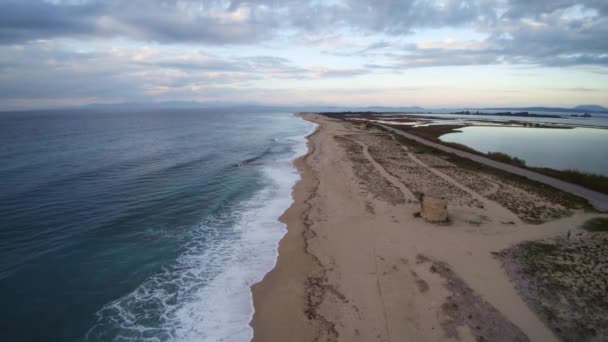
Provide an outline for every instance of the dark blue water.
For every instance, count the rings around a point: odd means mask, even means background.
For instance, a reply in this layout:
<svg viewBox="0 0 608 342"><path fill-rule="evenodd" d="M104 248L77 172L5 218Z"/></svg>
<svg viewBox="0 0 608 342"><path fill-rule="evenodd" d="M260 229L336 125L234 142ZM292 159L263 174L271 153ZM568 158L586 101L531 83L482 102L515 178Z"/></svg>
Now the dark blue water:
<svg viewBox="0 0 608 342"><path fill-rule="evenodd" d="M309 123L285 113L253 113L228 111L165 110L141 112L37 112L0 114L0 332L4 341L121 341L244 340L251 336L247 324L251 311L248 287L273 266L277 242L284 230L275 218L289 205L289 190L298 177L290 162L303 148L303 137L311 128Z"/></svg>

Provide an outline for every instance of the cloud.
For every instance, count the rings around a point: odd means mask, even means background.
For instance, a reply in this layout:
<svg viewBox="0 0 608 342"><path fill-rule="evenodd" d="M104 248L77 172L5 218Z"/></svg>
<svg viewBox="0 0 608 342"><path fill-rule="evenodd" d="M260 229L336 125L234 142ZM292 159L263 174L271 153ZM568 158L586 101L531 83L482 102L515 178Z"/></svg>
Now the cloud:
<svg viewBox="0 0 608 342"><path fill-rule="evenodd" d="M21 43L31 40L59 36L67 36L91 34L96 34L94 18L101 13L102 6L94 3L85 3L78 5L60 5L38 0L32 1L0 1L0 43Z"/></svg>
<svg viewBox="0 0 608 342"><path fill-rule="evenodd" d="M488 2L494 10L495 17L489 16L482 20L476 20L470 23L470 28L484 37L476 40L446 37L442 40L418 40L415 35L408 36L416 42L407 44L397 41L392 43L382 39L365 47L333 53L342 56L354 56L363 55L375 60L379 56L391 60L383 63L369 63L369 67L379 70L400 69L422 67L499 64L519 64L557 67L589 65L603 67L608 66L608 41L602 37L608 37L608 15L606 2L594 1L585 2L583 6L574 1L534 2L513 0L505 2L501 7L492 2Z"/></svg>
<svg viewBox="0 0 608 342"><path fill-rule="evenodd" d="M556 66L590 64L605 65L608 46L608 6L606 1L592 0L581 2L570 0L548 1L498 0L393 1L389 0L349 0L328 2L291 0L278 2L273 0L230 1L214 0L193 1L134 0L76 1L11 0L0 2L0 44L23 44L33 40L66 37L79 39L121 37L144 42L209 44L213 45L248 44L275 39L288 30L294 30L300 35L320 38L303 38L310 44L335 47L344 40L338 32L347 32L354 36L366 36L376 34L395 37L404 36L416 37L416 31L428 28L451 28L464 27L487 36L486 40L476 43L485 47L459 46L468 42L453 39L451 43L419 41L413 53L417 60L434 60L440 65L449 65L449 60L437 58L440 50L461 50L453 60L455 65L492 62L491 54L495 56L494 62L543 64ZM357 47L357 53L366 54L386 48L391 42L380 40L363 49ZM417 63L410 61L406 65L434 65L435 62ZM430 56L422 57L421 49L426 49ZM471 50L477 51L477 57L472 56Z"/></svg>
<svg viewBox="0 0 608 342"><path fill-rule="evenodd" d="M570 67L587 68L588 72L605 75L608 64L608 0L575 1L571 0L541 1L513 0L340 0L326 1L292 0L14 0L0 0L0 100L82 98L97 100L137 100L162 95L189 98L200 96L220 96L222 89L229 95L241 90L265 87L275 81L293 86L296 82L312 80L335 84L341 79L363 79L369 75L390 75L406 69L474 65L521 65L565 68Z"/></svg>
<svg viewBox="0 0 608 342"><path fill-rule="evenodd" d="M603 91L602 89L594 88L579 87L575 87L573 88L552 88L549 90L553 90L567 92L581 92L585 93L590 92L598 92Z"/></svg>
<svg viewBox="0 0 608 342"><path fill-rule="evenodd" d="M314 78L333 78L350 77L362 75L369 73L369 70L363 68L351 69L328 69L322 68L314 71Z"/></svg>
<svg viewBox="0 0 608 342"><path fill-rule="evenodd" d="M81 98L104 102L111 101L145 100L161 94L170 95L186 99L209 93L209 89L221 89L238 87L250 88L254 82L266 79L288 79L295 80L331 78L347 78L367 73L362 69L338 69L319 67L303 67L297 66L287 59L273 56L243 56L228 58L199 51L165 53L161 54L149 47L137 48L115 48L105 52L76 52L62 49L47 41L20 46L10 46L0 47L0 101L15 100L32 100L66 98L74 99Z"/></svg>
<svg viewBox="0 0 608 342"><path fill-rule="evenodd" d="M51 2L39 0L10 0L0 2L0 43L20 43L37 39L48 39L58 37L123 37L139 40L169 43L180 42L192 42L216 44L247 43L260 40L266 36L274 26L275 18L262 7L250 7L246 5L230 10L226 10L222 1L180 1L138 0L122 1L118 0L90 1L57 1Z"/></svg>
<svg viewBox="0 0 608 342"><path fill-rule="evenodd" d="M462 1L458 0L424 1L358 0L333 2L289 0L285 1L263 0L242 1L202 0L165 1L161 0L102 0L79 1L8 0L0 2L0 41L6 43L22 42L34 39L47 39L55 37L122 37L167 43L176 42L192 42L214 44L245 44L270 39L286 29L294 29L302 33L334 32L339 29L347 29L368 34L372 33L403 34L411 33L413 28L461 26L493 17L494 10L492 6L487 6L485 1Z"/></svg>

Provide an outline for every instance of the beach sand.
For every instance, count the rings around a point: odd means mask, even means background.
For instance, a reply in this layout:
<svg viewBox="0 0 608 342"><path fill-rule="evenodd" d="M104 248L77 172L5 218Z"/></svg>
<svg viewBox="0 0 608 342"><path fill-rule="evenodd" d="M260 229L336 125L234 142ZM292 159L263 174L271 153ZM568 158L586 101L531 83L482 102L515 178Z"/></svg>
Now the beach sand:
<svg viewBox="0 0 608 342"><path fill-rule="evenodd" d="M303 179L293 189L294 202L280 219L287 224L287 233L280 243L277 265L261 282L252 287L255 311L251 324L256 342L313 341L558 341L557 337L522 298L503 266L498 253L524 241L563 236L589 218L597 215L554 200L546 192L537 192L525 185L487 173L466 170L431 153L416 153L415 147L402 144L386 133L314 114L303 114L304 118L318 124L318 129L308 138L309 153L294 162ZM431 224L416 216L420 208L417 192L440 191L447 196L450 221L445 224Z"/></svg>

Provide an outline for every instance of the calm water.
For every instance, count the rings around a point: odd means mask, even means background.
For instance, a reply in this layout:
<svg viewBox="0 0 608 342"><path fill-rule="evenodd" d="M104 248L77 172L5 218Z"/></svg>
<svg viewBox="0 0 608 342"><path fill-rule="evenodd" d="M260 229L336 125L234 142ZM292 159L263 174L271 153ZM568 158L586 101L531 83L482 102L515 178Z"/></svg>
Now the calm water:
<svg viewBox="0 0 608 342"><path fill-rule="evenodd" d="M252 310L249 286L260 279L275 264L277 242L284 233L284 227L276 219L291 201L291 188L299 176L291 164L291 159L305 151L304 135L312 130L311 124L285 113L246 113L183 110L111 113L71 112L0 113L0 309L2 341L247 341L252 336L248 324Z"/></svg>
<svg viewBox="0 0 608 342"><path fill-rule="evenodd" d="M482 152L492 152L497 151L506 153L524 160L531 166L549 167L556 169L575 169L588 172L608 175L608 130L587 128L561 129L526 128L518 127L487 127L473 126L461 129L462 133L452 133L441 136L442 141L464 144Z"/></svg>

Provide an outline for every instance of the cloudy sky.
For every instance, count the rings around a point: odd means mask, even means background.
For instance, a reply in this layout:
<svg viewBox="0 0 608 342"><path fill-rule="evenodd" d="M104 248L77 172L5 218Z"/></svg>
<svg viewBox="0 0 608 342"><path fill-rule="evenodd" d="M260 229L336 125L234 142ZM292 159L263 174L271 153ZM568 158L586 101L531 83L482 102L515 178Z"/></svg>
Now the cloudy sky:
<svg viewBox="0 0 608 342"><path fill-rule="evenodd" d="M196 100L201 101L251 101L279 104L412 105L435 107L503 105L540 105L567 106L579 104L598 104L608 106L608 1L533 0L421 1L397 0L254 0L248 1L138 0L0 0L0 110L51 107L99 103Z"/></svg>

